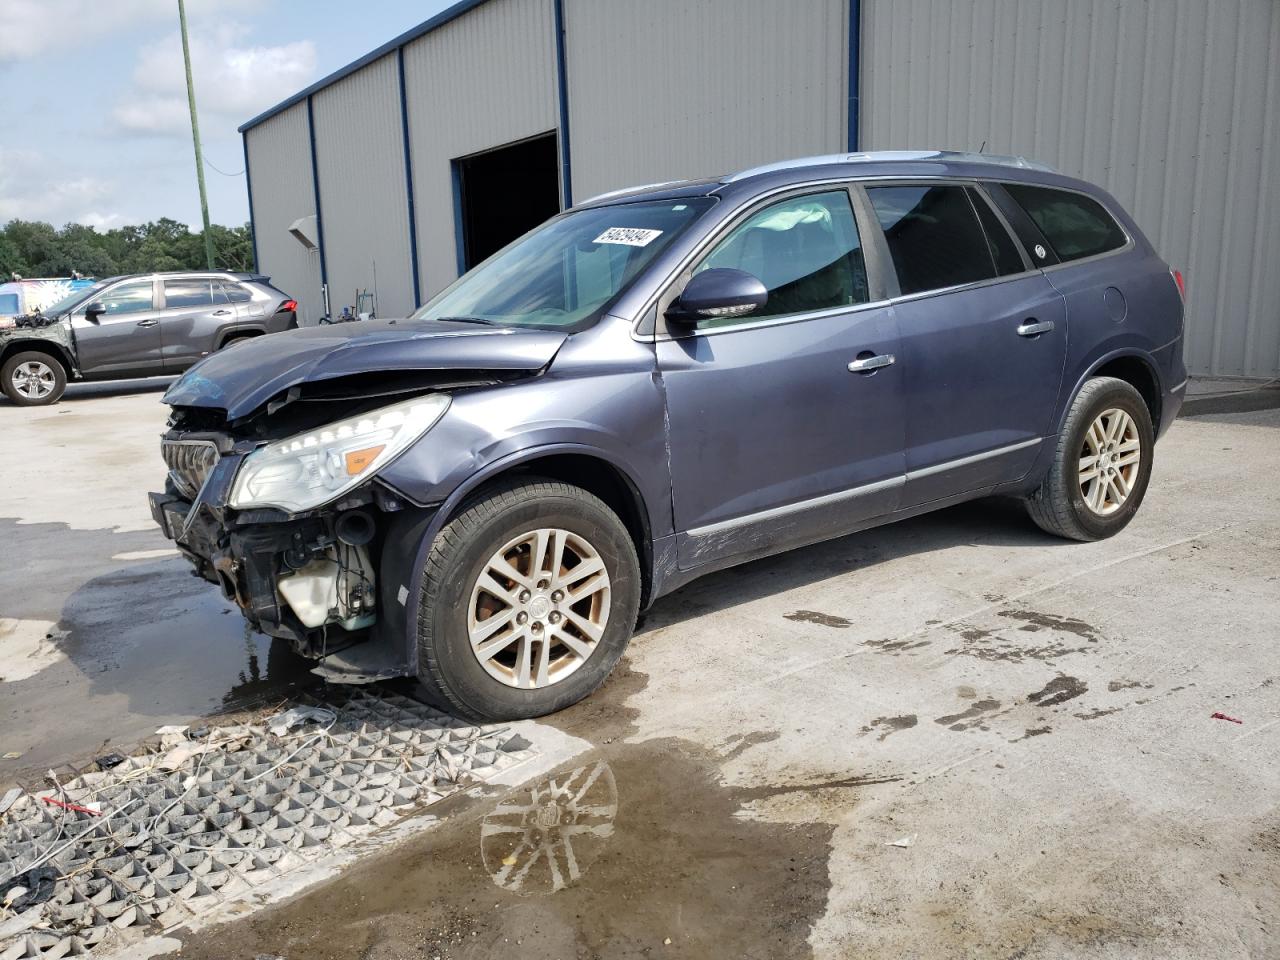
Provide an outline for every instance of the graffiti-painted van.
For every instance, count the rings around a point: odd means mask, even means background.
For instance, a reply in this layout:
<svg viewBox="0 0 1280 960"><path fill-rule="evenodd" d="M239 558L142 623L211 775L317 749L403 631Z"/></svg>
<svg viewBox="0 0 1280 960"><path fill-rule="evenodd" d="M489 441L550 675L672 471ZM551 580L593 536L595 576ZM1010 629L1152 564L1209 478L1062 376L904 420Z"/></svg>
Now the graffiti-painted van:
<svg viewBox="0 0 1280 960"><path fill-rule="evenodd" d="M0 283L0 327L14 317L47 312L53 305L95 282L93 278L36 278Z"/></svg>

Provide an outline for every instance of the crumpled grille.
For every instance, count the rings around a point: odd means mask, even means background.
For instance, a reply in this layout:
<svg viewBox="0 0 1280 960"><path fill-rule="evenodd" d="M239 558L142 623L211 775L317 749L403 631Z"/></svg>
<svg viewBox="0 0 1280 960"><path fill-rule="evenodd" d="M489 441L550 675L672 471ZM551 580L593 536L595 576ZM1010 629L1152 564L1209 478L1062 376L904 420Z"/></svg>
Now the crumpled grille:
<svg viewBox="0 0 1280 960"><path fill-rule="evenodd" d="M219 458L219 452L214 442L201 440L164 440L162 446L162 452L171 477L180 495L193 501L200 491Z"/></svg>

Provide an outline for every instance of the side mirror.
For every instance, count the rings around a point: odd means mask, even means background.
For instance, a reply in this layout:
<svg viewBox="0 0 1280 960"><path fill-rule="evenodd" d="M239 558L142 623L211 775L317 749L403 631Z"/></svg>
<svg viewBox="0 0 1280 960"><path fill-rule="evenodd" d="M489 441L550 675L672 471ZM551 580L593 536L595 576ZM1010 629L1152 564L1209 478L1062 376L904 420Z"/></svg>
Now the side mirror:
<svg viewBox="0 0 1280 960"><path fill-rule="evenodd" d="M703 319L744 316L766 305L769 293L761 280L746 271L730 268L713 268L694 275L675 302L671 304L665 315L668 321L684 325L692 325Z"/></svg>
<svg viewBox="0 0 1280 960"><path fill-rule="evenodd" d="M106 307L100 302L95 302L88 305L85 309L85 319L91 322L97 322L100 317L106 313Z"/></svg>

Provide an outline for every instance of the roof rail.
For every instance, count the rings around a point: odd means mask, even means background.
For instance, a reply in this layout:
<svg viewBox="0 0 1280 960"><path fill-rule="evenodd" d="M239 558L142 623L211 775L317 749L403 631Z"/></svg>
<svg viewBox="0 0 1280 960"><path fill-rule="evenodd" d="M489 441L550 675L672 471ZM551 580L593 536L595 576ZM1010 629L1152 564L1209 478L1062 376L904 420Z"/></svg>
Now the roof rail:
<svg viewBox="0 0 1280 960"><path fill-rule="evenodd" d="M877 151L820 155L778 162L750 168L725 177L719 182L729 183L772 172L816 166L853 163L886 163L927 160L941 162L967 162L1016 167L1056 173L1055 169L1048 165L1018 156L1011 156L953 151L925 150Z"/></svg>
<svg viewBox="0 0 1280 960"><path fill-rule="evenodd" d="M692 181L686 180L673 180L627 187L599 194L579 202L576 206L588 204L601 200L621 196L632 193L679 185Z"/></svg>

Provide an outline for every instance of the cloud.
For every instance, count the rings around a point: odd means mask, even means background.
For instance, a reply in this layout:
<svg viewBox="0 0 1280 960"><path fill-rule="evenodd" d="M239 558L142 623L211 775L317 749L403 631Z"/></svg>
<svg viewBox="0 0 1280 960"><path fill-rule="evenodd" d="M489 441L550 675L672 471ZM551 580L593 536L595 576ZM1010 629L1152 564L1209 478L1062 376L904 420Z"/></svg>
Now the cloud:
<svg viewBox="0 0 1280 960"><path fill-rule="evenodd" d="M171 0L1 0L0 5L0 64L38 57L51 51L68 52L86 43L150 22L176 21L176 4ZM252 9L256 0L199 0L191 4L187 14L192 18L224 13L229 9Z"/></svg>
<svg viewBox="0 0 1280 960"><path fill-rule="evenodd" d="M190 34L191 55L197 102L204 129L206 117L218 124L234 126L305 86L315 73L317 58L314 42L307 40L272 46L246 45L249 29L238 23L224 23ZM177 32L141 49L133 75L132 87L112 111L116 125L131 133L185 136L189 134L189 116L180 36Z"/></svg>
<svg viewBox="0 0 1280 960"><path fill-rule="evenodd" d="M114 182L91 176L67 176L50 158L35 150L0 148L0 225L16 218L48 221L57 226L70 222L84 223L100 228L109 228L122 222L124 218L118 213L106 209L118 193Z"/></svg>

